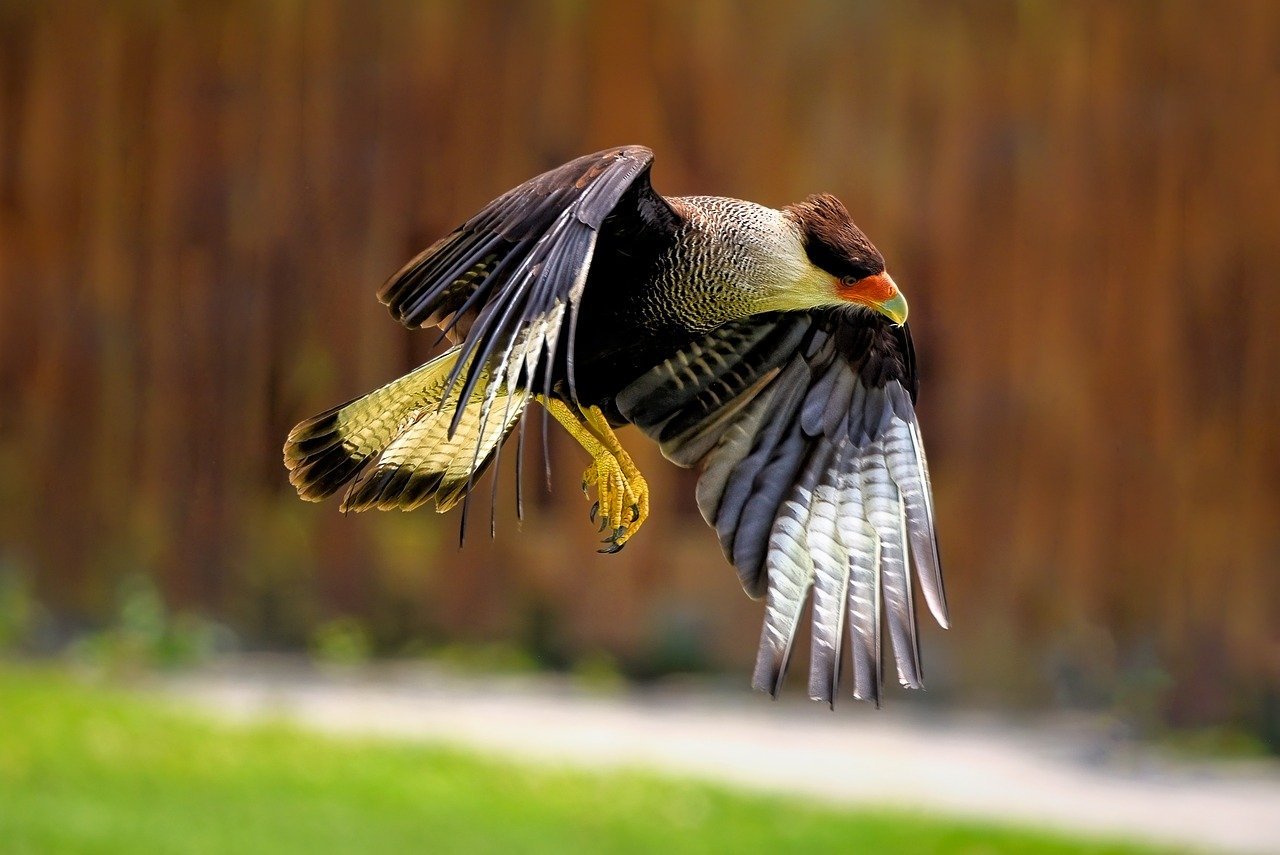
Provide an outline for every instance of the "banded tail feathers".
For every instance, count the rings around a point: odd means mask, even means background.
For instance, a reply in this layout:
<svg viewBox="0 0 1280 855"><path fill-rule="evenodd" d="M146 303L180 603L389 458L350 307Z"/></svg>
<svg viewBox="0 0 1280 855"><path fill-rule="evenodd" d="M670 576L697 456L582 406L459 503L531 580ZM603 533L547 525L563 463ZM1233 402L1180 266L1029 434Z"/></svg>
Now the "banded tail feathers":
<svg viewBox="0 0 1280 855"><path fill-rule="evenodd" d="M486 383L477 383L451 436L450 425L459 402L444 400L450 374L458 362L459 348L455 347L404 376L372 392L301 422L289 434L283 450L290 481L303 499L319 502L350 483L341 505L341 511L414 509L434 499L439 513L454 508L490 462L526 407L530 393L523 390L490 390ZM492 395L485 418L485 395Z"/></svg>

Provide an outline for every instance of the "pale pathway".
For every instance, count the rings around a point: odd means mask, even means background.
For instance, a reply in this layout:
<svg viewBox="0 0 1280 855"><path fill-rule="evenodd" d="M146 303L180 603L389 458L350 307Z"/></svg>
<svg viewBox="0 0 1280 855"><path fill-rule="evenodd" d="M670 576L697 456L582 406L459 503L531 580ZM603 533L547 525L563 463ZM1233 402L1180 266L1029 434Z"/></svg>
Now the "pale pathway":
<svg viewBox="0 0 1280 855"><path fill-rule="evenodd" d="M816 705L787 701L775 703L760 695L673 691L600 697L548 680L467 679L422 670L361 675L318 674L289 669L237 667L169 681L165 690L217 713L238 718L283 717L327 732L428 740L461 745L499 755L594 769L619 766L651 769L754 789L812 797L834 804L891 806L1179 845L1196 849L1280 853L1280 767L1273 763L1179 763L1105 737L1097 722L1067 721L1022 728L982 718L924 716L900 702L878 712L849 702L834 713Z"/></svg>

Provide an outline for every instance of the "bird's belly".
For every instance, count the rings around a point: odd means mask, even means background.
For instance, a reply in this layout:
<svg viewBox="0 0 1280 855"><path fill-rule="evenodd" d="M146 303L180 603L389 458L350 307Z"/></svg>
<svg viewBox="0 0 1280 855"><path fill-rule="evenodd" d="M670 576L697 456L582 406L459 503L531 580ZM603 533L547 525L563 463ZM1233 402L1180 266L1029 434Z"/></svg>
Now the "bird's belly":
<svg viewBox="0 0 1280 855"><path fill-rule="evenodd" d="M673 326L659 328L640 322L622 306L616 305L603 310L596 309L585 299L577 326L577 334L572 348L573 384L569 382L568 332L556 350L556 359L550 367L550 378L540 369L531 386L536 392L549 387L553 396L570 401L575 390L578 405L599 407L615 425L626 423L614 404L614 397L633 381L704 333Z"/></svg>

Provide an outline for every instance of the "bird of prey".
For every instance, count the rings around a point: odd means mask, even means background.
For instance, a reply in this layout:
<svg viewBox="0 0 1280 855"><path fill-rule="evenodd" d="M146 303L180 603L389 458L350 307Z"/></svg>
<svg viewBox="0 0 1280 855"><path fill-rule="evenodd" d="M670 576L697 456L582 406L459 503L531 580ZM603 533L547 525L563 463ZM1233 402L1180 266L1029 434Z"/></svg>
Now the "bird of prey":
<svg viewBox="0 0 1280 855"><path fill-rule="evenodd" d="M812 597L809 695L833 705L841 677L842 648L847 633L854 697L880 702L882 679L882 624L886 624L901 685L921 687L911 566L934 618L948 626L927 466L914 408L917 380L906 303L878 252L835 197L824 194L778 209L720 196L663 197L650 186L652 150L628 145L577 158L506 192L404 266L378 292L394 317L409 328L439 327L452 348L384 387L300 423L289 435L283 452L292 483L304 499L319 501L348 484L342 510L413 509L432 501L441 513L464 499L536 400L592 456L582 486L598 495L590 513L607 532L606 553L630 542L650 514L649 487L614 432L629 423L659 443L663 456L681 467L700 466L696 502L749 595L767 600L753 685L776 695L782 684L806 601Z"/></svg>

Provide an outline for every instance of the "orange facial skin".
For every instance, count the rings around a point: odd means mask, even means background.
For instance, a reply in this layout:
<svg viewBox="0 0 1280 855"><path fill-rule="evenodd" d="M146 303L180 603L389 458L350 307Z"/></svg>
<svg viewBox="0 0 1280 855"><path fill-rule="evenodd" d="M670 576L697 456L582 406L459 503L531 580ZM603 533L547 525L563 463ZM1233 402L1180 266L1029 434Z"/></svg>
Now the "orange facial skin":
<svg viewBox="0 0 1280 855"><path fill-rule="evenodd" d="M883 272L848 284L842 280L838 287L841 296L854 301L874 306L891 300L898 292L896 285L890 276Z"/></svg>
<svg viewBox="0 0 1280 855"><path fill-rule="evenodd" d="M842 298L867 306L883 314L897 324L905 323L907 311L906 302L893 280L885 271L850 283L841 280L837 285L837 291Z"/></svg>

